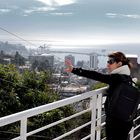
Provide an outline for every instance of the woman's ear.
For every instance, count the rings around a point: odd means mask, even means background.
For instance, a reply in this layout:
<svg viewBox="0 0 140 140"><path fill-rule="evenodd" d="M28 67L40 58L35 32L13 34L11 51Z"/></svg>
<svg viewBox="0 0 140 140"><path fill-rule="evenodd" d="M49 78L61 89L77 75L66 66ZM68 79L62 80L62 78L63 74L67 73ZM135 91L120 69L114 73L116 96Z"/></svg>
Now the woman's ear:
<svg viewBox="0 0 140 140"><path fill-rule="evenodd" d="M118 65L119 67L122 66L122 62L118 62Z"/></svg>

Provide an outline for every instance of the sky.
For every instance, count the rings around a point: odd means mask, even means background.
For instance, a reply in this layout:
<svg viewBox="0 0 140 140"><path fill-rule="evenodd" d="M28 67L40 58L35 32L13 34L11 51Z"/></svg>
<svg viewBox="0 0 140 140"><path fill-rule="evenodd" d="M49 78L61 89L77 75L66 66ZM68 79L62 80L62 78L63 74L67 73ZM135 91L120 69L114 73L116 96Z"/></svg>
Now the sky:
<svg viewBox="0 0 140 140"><path fill-rule="evenodd" d="M6 40L11 41L23 41L24 44L26 42L21 39L28 40L25 45L34 46L38 46L38 43L50 45L59 47L65 45L63 46L79 45L83 46L88 45L104 45L120 43L140 43L140 7L140 0L115 0L117 1L109 0L0 0L0 41ZM17 38L16 36L21 37Z"/></svg>

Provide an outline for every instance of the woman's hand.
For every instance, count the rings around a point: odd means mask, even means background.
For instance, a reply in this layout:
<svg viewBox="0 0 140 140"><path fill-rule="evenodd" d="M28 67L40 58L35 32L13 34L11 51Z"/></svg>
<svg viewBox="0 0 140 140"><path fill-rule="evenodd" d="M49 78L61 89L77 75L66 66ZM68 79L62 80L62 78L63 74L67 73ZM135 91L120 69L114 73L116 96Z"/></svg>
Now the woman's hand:
<svg viewBox="0 0 140 140"><path fill-rule="evenodd" d="M65 72L72 72L73 68L73 66L71 60L67 59L66 61L65 59L65 64L67 67L65 70Z"/></svg>

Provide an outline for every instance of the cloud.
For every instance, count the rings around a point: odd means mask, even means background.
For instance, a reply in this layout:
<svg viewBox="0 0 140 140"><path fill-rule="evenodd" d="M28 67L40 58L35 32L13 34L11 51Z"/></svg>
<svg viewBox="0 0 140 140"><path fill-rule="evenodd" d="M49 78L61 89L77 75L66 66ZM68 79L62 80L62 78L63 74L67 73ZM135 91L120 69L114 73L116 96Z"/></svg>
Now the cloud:
<svg viewBox="0 0 140 140"><path fill-rule="evenodd" d="M60 6L67 5L75 3L75 0L37 0L35 1L39 1L47 5L52 6Z"/></svg>
<svg viewBox="0 0 140 140"><path fill-rule="evenodd" d="M31 7L22 11L24 11L24 16L28 16L30 14L35 12L38 13L43 13L51 11L58 10L59 7L72 4L76 2L76 0L34 0L40 2L44 4L46 4L42 7L43 6L39 7L41 6L37 7ZM68 15L72 15L72 12L65 12L61 11L63 12L54 12L49 14L52 15L61 16Z"/></svg>
<svg viewBox="0 0 140 140"><path fill-rule="evenodd" d="M75 3L76 0L30 0L28 3L28 0L24 1L26 0L20 0L22 1L16 0L11 1L7 0L3 0L1 3L0 8L0 14L4 14L9 13L9 14L14 13L12 14L17 13L14 15L27 16L30 14L37 13L44 13L48 12L50 13L51 11L58 10L59 7L72 4ZM57 12L50 15L69 15L72 13L65 12L61 11L63 12Z"/></svg>
<svg viewBox="0 0 140 140"><path fill-rule="evenodd" d="M140 19L140 15L121 15L124 17L132 18L136 19Z"/></svg>
<svg viewBox="0 0 140 140"><path fill-rule="evenodd" d="M60 13L51 13L51 15L62 16L68 15L72 15L73 13L68 12L70 13L62 13L58 12Z"/></svg>
<svg viewBox="0 0 140 140"><path fill-rule="evenodd" d="M124 14L110 13L106 13L106 16L109 18L127 18L136 19L140 19L140 15L134 14Z"/></svg>
<svg viewBox="0 0 140 140"><path fill-rule="evenodd" d="M0 13L8 13L12 10L9 9L0 9Z"/></svg>
<svg viewBox="0 0 140 140"><path fill-rule="evenodd" d="M115 13L106 13L106 16L110 18L113 18L117 17L117 14Z"/></svg>
<svg viewBox="0 0 140 140"><path fill-rule="evenodd" d="M57 8L49 7L32 7L34 8L24 10L25 15L26 14L29 14L35 12L43 12L52 11L56 9Z"/></svg>

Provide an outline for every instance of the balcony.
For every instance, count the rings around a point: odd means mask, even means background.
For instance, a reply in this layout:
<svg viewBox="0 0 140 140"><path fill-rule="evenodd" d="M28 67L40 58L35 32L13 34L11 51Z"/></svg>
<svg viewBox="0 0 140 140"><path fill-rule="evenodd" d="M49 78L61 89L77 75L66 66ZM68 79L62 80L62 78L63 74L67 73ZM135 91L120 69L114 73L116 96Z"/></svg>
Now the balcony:
<svg viewBox="0 0 140 140"><path fill-rule="evenodd" d="M0 127L17 122L20 122L20 132L19 136L12 139L13 140L25 140L30 136L42 131L46 130L59 124L81 115L88 112L91 112L91 120L88 122L79 126L78 127L55 138L52 140L59 140L64 139L68 136L87 126L90 126L90 134L82 138L81 140L103 140L107 139L105 137L101 137L101 131L104 127L105 123L103 117L105 117L105 114L103 114L104 100L105 96L104 98L103 95L105 92L106 87L100 89L88 92L78 95L68 98L61 100L48 104L44 105L31 109L27 110L14 114L0 118ZM61 107L75 103L86 99L89 99L89 105L86 110L81 110L81 111L68 117L52 123L45 126L29 132L27 132L27 122L30 117L35 116L39 114L53 110ZM129 140L137 140L140 135L138 132L136 135L135 131L137 131L139 129L140 125L136 125L138 126L133 127L130 132ZM140 115L139 117L135 119L136 122L139 118L140 120Z"/></svg>

